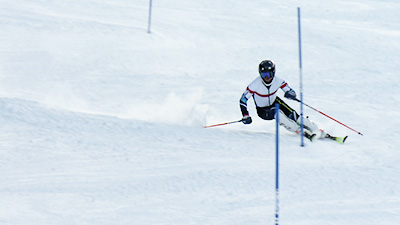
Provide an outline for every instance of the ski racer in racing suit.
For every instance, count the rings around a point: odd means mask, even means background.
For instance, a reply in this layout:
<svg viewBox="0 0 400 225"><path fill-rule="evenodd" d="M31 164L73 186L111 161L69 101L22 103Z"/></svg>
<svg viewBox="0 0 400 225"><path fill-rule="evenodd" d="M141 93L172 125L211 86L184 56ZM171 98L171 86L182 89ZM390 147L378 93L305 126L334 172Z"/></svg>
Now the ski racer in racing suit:
<svg viewBox="0 0 400 225"><path fill-rule="evenodd" d="M284 126L288 130L292 132L300 133L300 117L298 113L285 103L282 99L277 96L277 92L280 88L285 92L284 97L295 100L296 98L296 93L282 78L275 76L275 65L273 61L269 60L264 60L259 65L259 74L261 75L248 85L241 98L240 99L240 107L243 117L242 121L244 124L248 124L252 123L252 120L247 109L247 102L250 97L253 97L255 103L258 116L265 120L273 120L275 117L275 102L280 105L279 115L280 119L280 125ZM306 137L318 130L318 126L307 118L303 118L304 129L309 130L305 134Z"/></svg>

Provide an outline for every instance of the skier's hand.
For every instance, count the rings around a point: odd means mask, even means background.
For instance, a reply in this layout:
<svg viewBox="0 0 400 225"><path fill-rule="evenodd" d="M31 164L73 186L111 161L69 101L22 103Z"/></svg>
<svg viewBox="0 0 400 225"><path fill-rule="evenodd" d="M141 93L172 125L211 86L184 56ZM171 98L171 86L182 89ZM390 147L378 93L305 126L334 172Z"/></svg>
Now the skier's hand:
<svg viewBox="0 0 400 225"><path fill-rule="evenodd" d="M291 89L285 93L284 96L285 97L289 99L296 100L296 94L294 90L292 89Z"/></svg>
<svg viewBox="0 0 400 225"><path fill-rule="evenodd" d="M245 124L251 124L252 122L252 120L250 116L249 115L245 115L244 117L243 115L242 122Z"/></svg>

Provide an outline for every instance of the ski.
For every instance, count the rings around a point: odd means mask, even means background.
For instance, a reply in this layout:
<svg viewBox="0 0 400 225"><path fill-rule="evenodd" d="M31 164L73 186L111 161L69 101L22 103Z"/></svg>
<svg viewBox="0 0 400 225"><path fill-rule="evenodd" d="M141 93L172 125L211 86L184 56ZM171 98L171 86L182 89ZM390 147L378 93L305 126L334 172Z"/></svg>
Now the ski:
<svg viewBox="0 0 400 225"><path fill-rule="evenodd" d="M328 139L333 140L339 143L344 144L344 143L346 140L348 136L343 137L333 136L329 134L322 129L321 129L318 130L320 140L321 139Z"/></svg>
<svg viewBox="0 0 400 225"><path fill-rule="evenodd" d="M326 134L324 138L330 139L342 144L344 144L344 143L346 140L348 136L342 137L332 136L328 134Z"/></svg>
<svg viewBox="0 0 400 225"><path fill-rule="evenodd" d="M348 136L343 137L333 136L325 132L324 130L320 129L315 133L310 133L310 132L306 130L304 133L304 137L305 137L311 141L312 142L316 141L318 139L329 139L337 142L343 144L346 140Z"/></svg>

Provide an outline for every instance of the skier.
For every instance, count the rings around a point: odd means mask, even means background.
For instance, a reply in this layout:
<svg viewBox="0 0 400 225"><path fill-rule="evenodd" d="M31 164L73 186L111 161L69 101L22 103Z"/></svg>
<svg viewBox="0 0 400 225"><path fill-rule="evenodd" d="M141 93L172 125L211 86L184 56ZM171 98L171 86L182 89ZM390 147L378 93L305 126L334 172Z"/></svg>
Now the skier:
<svg viewBox="0 0 400 225"><path fill-rule="evenodd" d="M280 98L276 95L279 88L285 92L284 97L294 100L296 99L296 93L282 78L275 76L275 63L271 60L264 60L259 65L259 74L261 75L248 85L240 100L240 108L243 116L242 121L245 124L251 124L252 120L247 109L247 102L250 97L253 97L255 103L258 116L265 120L273 120L275 117L275 105L277 102L280 106L279 115L280 121L280 125L284 126L287 130L300 134L300 125L301 123L299 114L288 105ZM308 139L312 140L316 137L315 133L318 132L318 126L307 118L303 118L303 122L305 130L303 135Z"/></svg>

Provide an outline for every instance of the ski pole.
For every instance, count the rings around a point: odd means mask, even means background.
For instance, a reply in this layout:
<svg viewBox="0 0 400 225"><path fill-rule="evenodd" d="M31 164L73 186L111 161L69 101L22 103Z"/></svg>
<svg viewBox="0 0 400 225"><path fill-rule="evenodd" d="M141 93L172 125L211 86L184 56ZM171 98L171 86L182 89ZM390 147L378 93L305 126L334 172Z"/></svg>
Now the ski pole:
<svg viewBox="0 0 400 225"><path fill-rule="evenodd" d="M202 127L204 128L207 128L219 126L226 125L234 123L241 122L244 120L242 118L241 120L229 122L218 124L211 125L207 126Z"/></svg>
<svg viewBox="0 0 400 225"><path fill-rule="evenodd" d="M322 112L303 102L302 102L298 99L293 99L298 102L299 102L308 107L316 111L317 112L318 112L327 117L342 125L351 130L363 136L364 135L360 132L348 126L337 120Z"/></svg>

